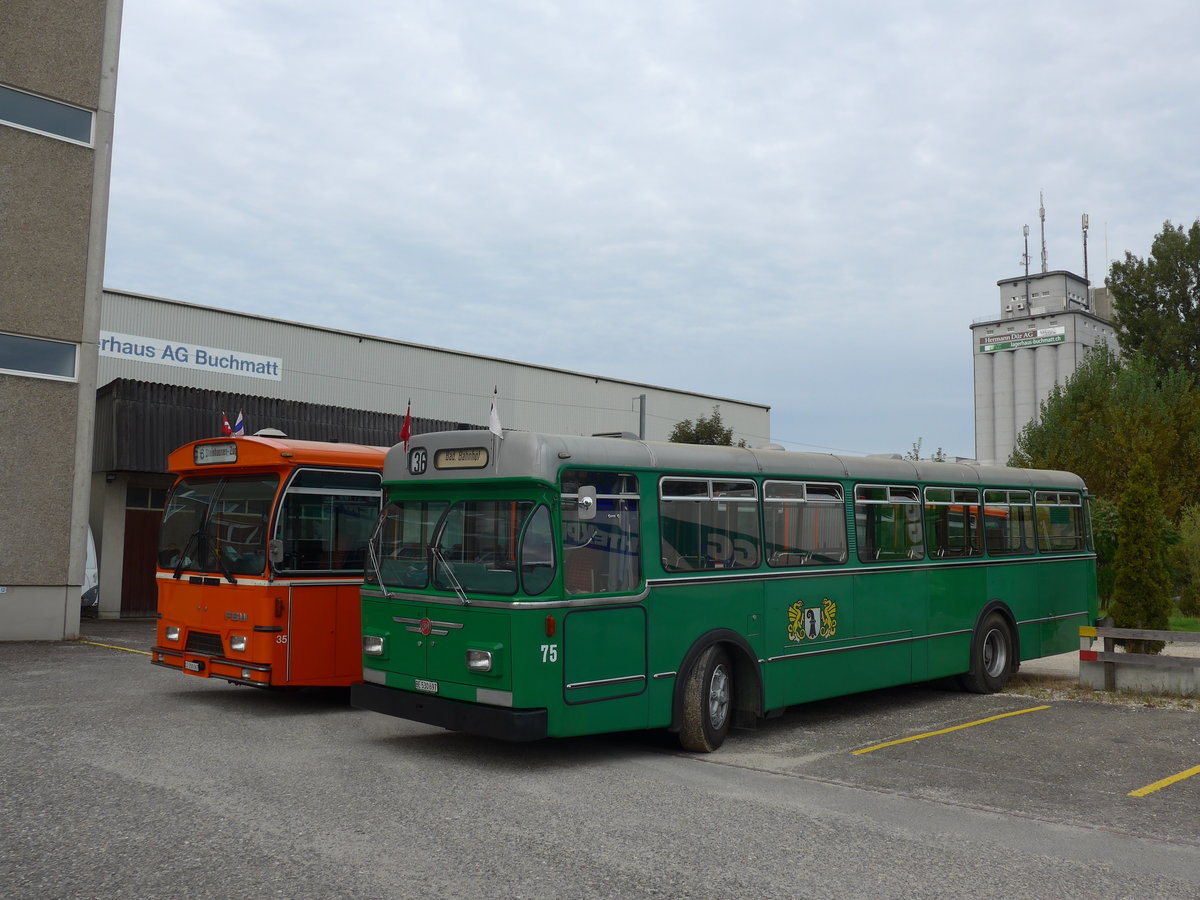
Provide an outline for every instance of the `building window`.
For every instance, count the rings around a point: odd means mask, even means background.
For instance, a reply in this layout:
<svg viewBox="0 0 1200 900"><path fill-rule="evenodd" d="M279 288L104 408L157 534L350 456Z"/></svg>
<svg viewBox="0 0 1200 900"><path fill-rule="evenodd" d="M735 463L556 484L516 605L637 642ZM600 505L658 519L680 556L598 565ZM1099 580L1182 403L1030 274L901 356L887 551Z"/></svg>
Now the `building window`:
<svg viewBox="0 0 1200 900"><path fill-rule="evenodd" d="M35 132L86 146L93 146L93 115L90 111L0 85L0 121L18 128Z"/></svg>
<svg viewBox="0 0 1200 900"><path fill-rule="evenodd" d="M77 346L71 343L0 333L0 372L66 380L74 380L77 376Z"/></svg>
<svg viewBox="0 0 1200 900"><path fill-rule="evenodd" d="M167 489L145 486L130 485L127 489L126 498L126 509L141 509L162 511L166 503Z"/></svg>

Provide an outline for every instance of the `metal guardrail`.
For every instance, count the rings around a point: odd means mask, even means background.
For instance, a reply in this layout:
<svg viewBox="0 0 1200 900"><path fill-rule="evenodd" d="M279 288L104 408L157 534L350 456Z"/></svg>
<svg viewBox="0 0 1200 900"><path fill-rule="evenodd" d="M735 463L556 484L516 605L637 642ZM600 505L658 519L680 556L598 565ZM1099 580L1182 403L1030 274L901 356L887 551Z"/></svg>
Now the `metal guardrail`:
<svg viewBox="0 0 1200 900"><path fill-rule="evenodd" d="M1106 619L1098 626L1083 626L1078 630L1081 638L1079 657L1081 661L1099 662L1104 664L1104 689L1109 692L1115 690L1117 664L1149 667L1159 669L1178 669L1189 670L1200 669L1200 656L1177 656L1158 654L1128 653L1116 653L1115 640L1135 640L1162 641L1168 643L1200 643L1200 632L1189 632L1115 628L1108 624L1112 620ZM1091 649L1096 638L1103 641L1102 650Z"/></svg>

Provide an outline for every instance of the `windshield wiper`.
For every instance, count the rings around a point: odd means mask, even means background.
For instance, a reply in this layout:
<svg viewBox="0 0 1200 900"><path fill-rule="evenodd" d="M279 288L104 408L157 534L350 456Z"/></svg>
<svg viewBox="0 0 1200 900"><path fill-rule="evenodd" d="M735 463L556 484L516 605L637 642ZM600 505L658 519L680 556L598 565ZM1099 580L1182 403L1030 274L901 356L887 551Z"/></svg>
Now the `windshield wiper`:
<svg viewBox="0 0 1200 900"><path fill-rule="evenodd" d="M367 544L367 553L369 564L374 573L377 583L385 598L390 599L392 596L384 583L379 559L375 550L380 537L386 516L384 513L378 519L374 530Z"/></svg>
<svg viewBox="0 0 1200 900"><path fill-rule="evenodd" d="M222 573L231 584L238 584L232 572L231 564L225 557L222 551L218 548L217 555L217 562Z"/></svg>
<svg viewBox="0 0 1200 900"><path fill-rule="evenodd" d="M430 544L430 550L431 554L436 562L441 564L443 570L446 574L451 585L463 606L469 606L470 602L465 592L450 566L436 545Z"/></svg>
<svg viewBox="0 0 1200 900"><path fill-rule="evenodd" d="M198 540L204 537L204 525L202 524L201 528L190 535L184 546L178 553L176 564L173 574L174 580L179 580L186 563L189 561L187 554Z"/></svg>

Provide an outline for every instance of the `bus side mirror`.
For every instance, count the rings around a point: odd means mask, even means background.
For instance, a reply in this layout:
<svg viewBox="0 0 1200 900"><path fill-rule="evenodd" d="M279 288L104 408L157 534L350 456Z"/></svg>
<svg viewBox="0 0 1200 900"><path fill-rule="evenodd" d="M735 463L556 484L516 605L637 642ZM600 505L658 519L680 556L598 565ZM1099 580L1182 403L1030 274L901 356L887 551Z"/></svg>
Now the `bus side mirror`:
<svg viewBox="0 0 1200 900"><path fill-rule="evenodd" d="M277 565L283 561L283 542L278 539L274 539L269 542L268 549L270 563Z"/></svg>
<svg viewBox="0 0 1200 900"><path fill-rule="evenodd" d="M595 518L597 509L596 494L596 488L593 486L580 486L578 490L578 498L577 505L578 519L582 521L589 521Z"/></svg>

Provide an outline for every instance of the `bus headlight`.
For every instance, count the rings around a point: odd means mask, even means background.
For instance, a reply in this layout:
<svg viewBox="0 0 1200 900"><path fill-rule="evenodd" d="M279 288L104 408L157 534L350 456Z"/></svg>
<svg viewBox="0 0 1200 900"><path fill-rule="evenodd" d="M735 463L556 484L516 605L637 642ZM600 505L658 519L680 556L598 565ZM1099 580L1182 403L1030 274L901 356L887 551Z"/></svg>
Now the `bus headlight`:
<svg viewBox="0 0 1200 900"><path fill-rule="evenodd" d="M167 641L178 642L180 638L180 628L177 626L169 626L165 628L164 636Z"/></svg>
<svg viewBox="0 0 1200 900"><path fill-rule="evenodd" d="M382 656L384 652L384 638L379 636L365 635L362 638L362 651L364 655L377 656Z"/></svg>
<svg viewBox="0 0 1200 900"><path fill-rule="evenodd" d="M229 642L230 650L236 652L245 652L247 647L247 639L245 636L231 635Z"/></svg>
<svg viewBox="0 0 1200 900"><path fill-rule="evenodd" d="M493 659L491 651L475 649L468 649L466 652L466 663L469 670L476 672L491 672L493 664Z"/></svg>

